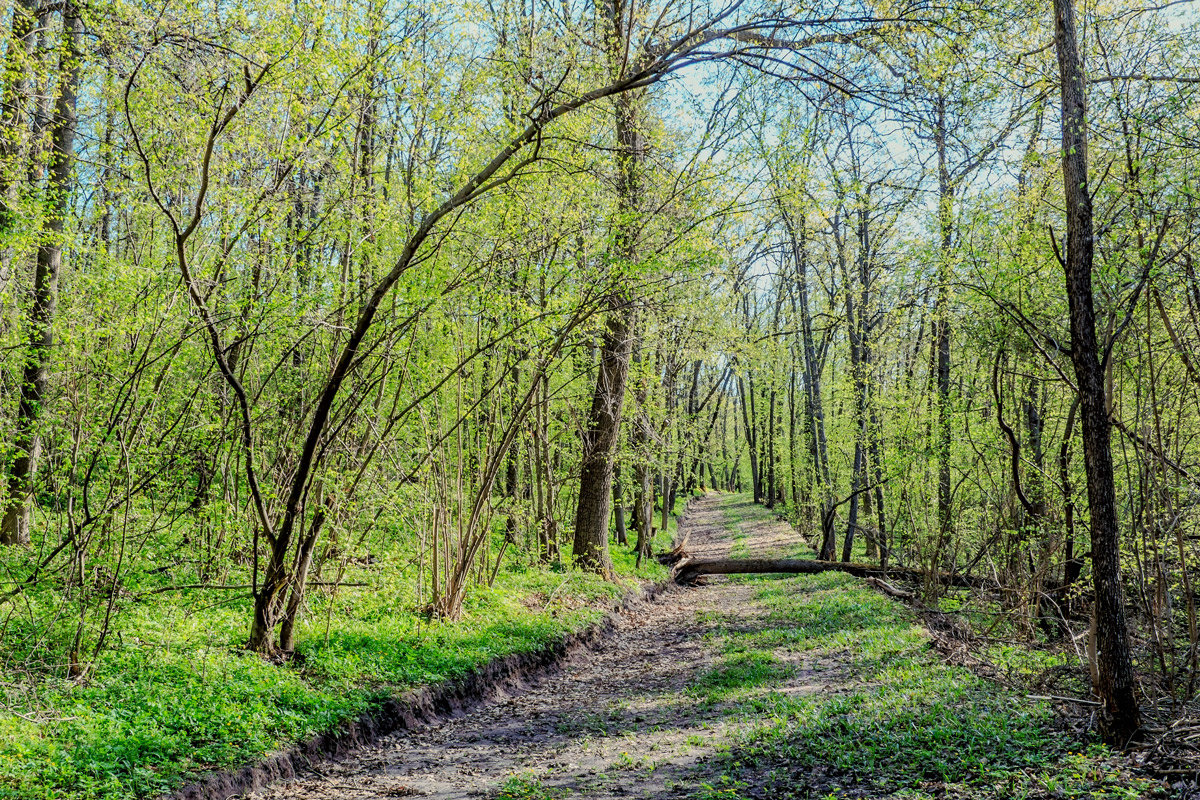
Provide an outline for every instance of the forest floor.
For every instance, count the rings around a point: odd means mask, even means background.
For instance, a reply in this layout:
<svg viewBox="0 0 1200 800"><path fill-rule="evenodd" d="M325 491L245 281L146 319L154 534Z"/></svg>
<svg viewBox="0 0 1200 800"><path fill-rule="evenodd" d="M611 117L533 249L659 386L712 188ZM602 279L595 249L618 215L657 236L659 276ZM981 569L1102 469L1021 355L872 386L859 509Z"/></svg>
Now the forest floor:
<svg viewBox="0 0 1200 800"><path fill-rule="evenodd" d="M669 571L653 559L639 565L626 547L613 549L617 581L610 582L554 562L542 565L531 546L510 549L493 581L477 576L458 619L436 619L428 613L430 574L422 570L416 530L380 528L359 546L366 558L328 558L313 571L324 584L312 587L298 628L295 658L278 663L249 656L245 648L253 562L218 558L224 569L208 573L178 544L179 533L197 535L196 528L161 530L148 540L143 566L122 571L104 647L90 642L83 675L71 675L69 656L86 598L107 596L66 593L63 580L41 580L2 609L0 628L0 800L142 800L161 797L197 780L234 773L325 734L346 729L347 724L423 687L457 685L489 665L540 662L598 623L638 586L666 582ZM19 574L19 561L39 557L35 551L9 547L0 554L0 574ZM677 522L673 517L654 545L657 550L669 549ZM496 519L492 554L504 547L504 519ZM90 568L96 574L114 574L122 565L103 561Z"/></svg>
<svg viewBox="0 0 1200 800"><path fill-rule="evenodd" d="M539 799L555 798L956 798L1168 797L1162 784L1135 775L1099 746L1084 747L1059 730L1049 709L940 659L912 611L842 574L812 576L716 578L697 588L675 589L622 615L603 648L579 655L559 673L444 724L393 736L340 762L252 797L256 800L299 798L347 800L388 797ZM681 527L693 556L786 556L803 554L794 530L743 496L712 495L693 502Z"/></svg>

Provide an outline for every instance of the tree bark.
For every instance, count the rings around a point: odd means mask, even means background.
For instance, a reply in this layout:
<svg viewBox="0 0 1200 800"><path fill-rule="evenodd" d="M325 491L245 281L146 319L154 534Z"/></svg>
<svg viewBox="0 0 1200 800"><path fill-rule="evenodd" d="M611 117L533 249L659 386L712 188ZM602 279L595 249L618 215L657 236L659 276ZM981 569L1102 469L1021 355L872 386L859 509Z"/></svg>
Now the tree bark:
<svg viewBox="0 0 1200 800"><path fill-rule="evenodd" d="M809 456L813 466L814 493L818 499L818 518L823 524L833 503L829 472L821 387L821 370L814 339L807 281L807 226L802 218L798 225L781 205L782 215L789 234L796 273L796 297L801 326L801 345L803 362L803 390L804 425L808 443ZM822 554L832 558L834 542L831 537L832 531L822 528Z"/></svg>
<svg viewBox="0 0 1200 800"><path fill-rule="evenodd" d="M827 572L841 572L860 577L885 577L900 578L917 582L924 581L927 575L926 571L914 568L894 568L885 570L875 565L859 563L805 559L685 559L678 563L675 570L674 579L677 583L686 584L703 575L738 574L812 574ZM937 579L943 585L971 588L997 588L997 583L988 579L954 573L943 572L938 574Z"/></svg>
<svg viewBox="0 0 1200 800"><path fill-rule="evenodd" d="M628 545L628 540L622 489L621 471L619 465L614 465L613 474L613 494L614 514L616 529L616 537L617 543L623 546Z"/></svg>
<svg viewBox="0 0 1200 800"><path fill-rule="evenodd" d="M1070 317L1072 359L1078 386L1090 511L1094 594L1093 617L1097 642L1094 692L1104 705L1100 728L1107 741L1122 747L1137 736L1140 726L1120 576L1119 532L1111 449L1111 422L1107 412L1105 379L1096 332L1092 279L1094 239L1091 199L1088 187L1087 126L1084 65L1077 41L1073 0L1054 0L1055 40L1059 66L1062 107L1062 156L1067 225L1067 243L1064 262Z"/></svg>
<svg viewBox="0 0 1200 800"><path fill-rule="evenodd" d="M851 289L852 282L843 259L843 272L845 280L845 306L854 390L856 435L848 522L842 548L842 561L851 561L854 535L859 526L859 497L867 483L867 468L866 461L869 429L868 404L870 398L869 375L871 352L869 343L870 331L868 312L870 301L870 194L866 193L859 201L857 238L858 242L857 268L858 300L856 307ZM868 494L865 498L868 506L871 498ZM874 537L869 536L870 543L874 544Z"/></svg>
<svg viewBox="0 0 1200 800"><path fill-rule="evenodd" d="M937 151L938 177L938 218L940 238L940 259L938 273L938 292L933 330L936 355L937 409L936 449L938 464L938 552L948 546L953 530L950 464L951 434L950 407L951 383L950 379L951 341L949 298L952 269L951 261L953 242L953 187L948 164L945 95L939 95L936 110L935 142Z"/></svg>
<svg viewBox="0 0 1200 800"><path fill-rule="evenodd" d="M322 527L325 521L330 503L326 498L321 506L316 510L310 522L309 530L302 543L298 553L293 582L288 602L280 626L280 650L285 653L291 653L295 648L295 625L299 618L306 588L307 578L315 551L315 546ZM321 487L317 487L317 495L321 493Z"/></svg>
<svg viewBox="0 0 1200 800"><path fill-rule="evenodd" d="M618 437L631 351L633 320L632 302L620 294L614 294L609 300L608 320L602 339L599 369L587 426L583 434L583 450L572 553L580 568L611 578L613 571L608 542L613 460Z"/></svg>
<svg viewBox="0 0 1200 800"><path fill-rule="evenodd" d="M634 299L628 291L614 287L608 298L608 320L602 339L599 369L586 429L583 434L583 450L572 553L578 566L609 578L613 573L608 543L608 535L614 456L619 437L622 409L632 353L635 320ZM637 112L640 92L624 92L615 98L617 206L613 248L618 260L632 263L637 257L637 216L639 212L641 191L639 176L644 155L644 143L638 127ZM618 52L624 36L622 3L610 2L605 8L612 30L613 64L619 63Z"/></svg>
<svg viewBox="0 0 1200 800"><path fill-rule="evenodd" d="M82 23L74 6L68 3L63 14L63 45L60 65L62 77L54 113L47 192L48 218L37 253L32 296L33 302L28 323L28 341L14 439L16 454L9 473L7 501L0 527L0 542L7 544L28 544L30 540L31 495L41 456L42 442L38 429L48 388L53 341L53 325L61 264L65 218L68 214L76 128L76 104L80 75L79 55L82 36Z"/></svg>

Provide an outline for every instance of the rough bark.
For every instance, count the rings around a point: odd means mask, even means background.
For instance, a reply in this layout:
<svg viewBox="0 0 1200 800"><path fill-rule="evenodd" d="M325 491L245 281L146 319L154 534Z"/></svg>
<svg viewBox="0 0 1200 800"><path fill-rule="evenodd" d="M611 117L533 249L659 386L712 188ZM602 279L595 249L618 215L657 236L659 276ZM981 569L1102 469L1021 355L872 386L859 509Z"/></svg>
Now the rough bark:
<svg viewBox="0 0 1200 800"><path fill-rule="evenodd" d="M628 375L633 323L631 302L619 295L611 297L607 324L602 338L599 369L587 426L583 435L583 451L572 553L578 567L611 577L613 569L609 552L608 537L614 453L618 438L625 387Z"/></svg>
<svg viewBox="0 0 1200 800"><path fill-rule="evenodd" d="M1119 533L1111 450L1111 422L1107 412L1105 378L1097 339L1092 280L1094 242L1093 215L1088 184L1087 129L1084 64L1077 42L1073 0L1054 0L1055 40L1059 66L1062 109L1062 159L1067 222L1067 238L1064 262L1070 317L1072 360L1078 387L1090 511L1094 598L1093 619L1096 635L1095 695L1104 703L1101 731L1108 742L1123 746L1137 735L1140 725L1120 575Z"/></svg>
<svg viewBox="0 0 1200 800"><path fill-rule="evenodd" d="M572 552L578 566L610 578L613 572L608 544L608 534L614 458L619 436L621 416L633 345L635 316L634 298L628 292L615 288L608 298L608 318L601 344L600 363L588 421L584 432L580 482ZM637 256L637 220L641 191L639 179L640 165L644 157L644 144L638 128L637 112L639 97L628 91L615 99L615 127L617 139L617 215L614 233L614 255L622 261L632 262ZM622 5L610 2L606 9L612 29L614 49L622 39Z"/></svg>

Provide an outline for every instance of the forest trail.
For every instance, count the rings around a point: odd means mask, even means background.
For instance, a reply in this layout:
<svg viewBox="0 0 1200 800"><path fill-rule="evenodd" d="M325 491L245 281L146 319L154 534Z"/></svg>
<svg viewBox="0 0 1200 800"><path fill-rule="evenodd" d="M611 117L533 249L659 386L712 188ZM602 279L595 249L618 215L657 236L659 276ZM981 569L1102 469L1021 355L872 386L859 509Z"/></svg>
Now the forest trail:
<svg viewBox="0 0 1200 800"><path fill-rule="evenodd" d="M546 678L522 694L491 702L462 717L416 732L401 732L340 762L321 765L318 772L250 796L256 799L323 798L342 800L411 796L435 798L504 797L668 798L692 796L706 779L704 762L753 722L730 717L726 704L697 695L695 688L721 661L720 633L734 627L748 631L770 612L755 596L756 583L718 578L698 588L672 590L621 615L610 640L602 649L579 655L559 674ZM693 501L683 524L690 552L700 557L795 555L799 536L742 496L711 494ZM800 657L770 688L775 692L798 694L836 690L846 677L834 663ZM738 520L748 510L751 519Z"/></svg>

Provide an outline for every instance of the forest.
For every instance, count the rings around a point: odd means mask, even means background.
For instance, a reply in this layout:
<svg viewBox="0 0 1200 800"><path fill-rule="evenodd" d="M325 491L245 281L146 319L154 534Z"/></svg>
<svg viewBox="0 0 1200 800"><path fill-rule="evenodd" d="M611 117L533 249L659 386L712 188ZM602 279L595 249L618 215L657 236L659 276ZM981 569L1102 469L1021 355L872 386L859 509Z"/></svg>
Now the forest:
<svg viewBox="0 0 1200 800"><path fill-rule="evenodd" d="M1029 695L1056 706L1104 763L1158 764L1152 782L1198 775L1200 728L1200 300L1200 12L1189 0L258 0L0 0L0 798L158 797L207 772L248 764L374 709L389 692L461 679L495 659L538 650L581 630L634 586L684 577L718 591L773 591L771 579L699 578L720 573L821 573L787 583L791 603L812 589L861 604L907 606L956 630ZM833 797L830 786L758 795L730 784L693 797ZM704 525L720 503L733 541L711 550ZM786 546L761 553L743 544L780 519ZM501 797L561 797L512 778Z"/></svg>

